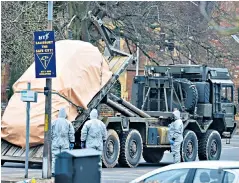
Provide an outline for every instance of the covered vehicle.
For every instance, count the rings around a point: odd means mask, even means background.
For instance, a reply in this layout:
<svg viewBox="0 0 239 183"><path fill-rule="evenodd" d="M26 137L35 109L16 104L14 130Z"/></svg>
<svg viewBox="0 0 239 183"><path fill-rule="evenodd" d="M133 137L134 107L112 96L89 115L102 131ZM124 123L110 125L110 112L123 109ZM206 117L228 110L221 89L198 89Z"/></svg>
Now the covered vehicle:
<svg viewBox="0 0 239 183"><path fill-rule="evenodd" d="M96 94L108 81L112 76L112 72L110 71L108 63L98 49L98 48L89 43L76 40L62 40L56 42L56 63L57 77L52 79L52 92L56 94L52 94L52 120L57 119L58 110L63 106L66 110L67 116L69 121L73 121L78 114L77 108L72 103L85 109L87 109L88 104ZM2 118L1 129L1 138L13 144L21 147L25 147L26 111L25 103L21 101L21 96L20 92L27 89L27 83L31 82L31 90L38 92L38 99L37 103L31 103L30 120L30 146L35 146L43 143L44 135L44 119L45 97L44 95L45 79L35 79L35 64L33 63L19 79L13 85L14 94L10 100Z"/></svg>

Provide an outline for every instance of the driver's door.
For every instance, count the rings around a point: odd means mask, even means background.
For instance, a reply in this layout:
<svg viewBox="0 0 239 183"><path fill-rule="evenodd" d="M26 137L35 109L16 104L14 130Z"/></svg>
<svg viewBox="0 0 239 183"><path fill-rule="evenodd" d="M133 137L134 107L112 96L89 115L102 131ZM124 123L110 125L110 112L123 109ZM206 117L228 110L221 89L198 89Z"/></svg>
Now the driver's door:
<svg viewBox="0 0 239 183"><path fill-rule="evenodd" d="M221 88L221 110L225 117L225 121L227 125L227 127L234 127L234 113L235 107L233 101L233 86L231 85L223 85L222 83Z"/></svg>

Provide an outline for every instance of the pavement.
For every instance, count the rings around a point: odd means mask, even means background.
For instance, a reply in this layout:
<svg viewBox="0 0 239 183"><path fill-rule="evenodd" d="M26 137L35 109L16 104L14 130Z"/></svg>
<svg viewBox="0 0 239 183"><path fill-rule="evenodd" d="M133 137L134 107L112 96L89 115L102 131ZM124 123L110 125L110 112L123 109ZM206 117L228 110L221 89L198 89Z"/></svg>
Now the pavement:
<svg viewBox="0 0 239 183"><path fill-rule="evenodd" d="M136 168L126 168L116 167L111 169L109 168L103 168L102 173L102 183L126 183L144 174L161 167L172 163L173 161L172 155L167 151L166 151L162 160L160 164L149 164L145 162L142 157L140 165ZM24 177L24 164L18 163L10 163L6 162L1 168L1 183L14 183L19 181L26 180ZM239 161L239 135L235 135L231 140L230 144L226 144L226 140L222 140L223 148L220 160L235 160ZM41 179L42 173L41 166L37 165L29 167L29 172L28 174L30 178L35 178L37 183L53 183L54 179L49 180L45 180Z"/></svg>

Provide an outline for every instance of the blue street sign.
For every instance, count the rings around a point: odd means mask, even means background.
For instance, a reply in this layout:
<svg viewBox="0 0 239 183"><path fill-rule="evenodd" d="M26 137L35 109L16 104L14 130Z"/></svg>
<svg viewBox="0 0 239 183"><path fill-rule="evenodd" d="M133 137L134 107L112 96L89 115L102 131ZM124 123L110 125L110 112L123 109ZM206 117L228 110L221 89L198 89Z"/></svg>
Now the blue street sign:
<svg viewBox="0 0 239 183"><path fill-rule="evenodd" d="M38 32L34 32L34 47L35 67L35 72L36 78L51 78L56 77L56 68L55 49L55 42L54 31L36 31Z"/></svg>

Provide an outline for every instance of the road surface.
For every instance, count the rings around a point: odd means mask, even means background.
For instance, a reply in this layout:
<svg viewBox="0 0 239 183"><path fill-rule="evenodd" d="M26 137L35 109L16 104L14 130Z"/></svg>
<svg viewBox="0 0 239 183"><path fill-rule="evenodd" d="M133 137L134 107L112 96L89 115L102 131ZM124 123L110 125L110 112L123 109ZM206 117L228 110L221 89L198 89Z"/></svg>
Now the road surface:
<svg viewBox="0 0 239 183"><path fill-rule="evenodd" d="M118 167L111 169L103 168L102 175L102 183L126 183L144 174L160 167L165 166L172 163L173 161L172 155L168 152L165 152L164 156L160 164L155 165L151 164L147 164L142 158L142 160L140 164L137 168L124 168ZM239 162L239 135L235 135L231 140L231 144L226 144L226 140L223 140L223 148L221 156L221 160L238 160ZM24 164L18 163L5 163L1 168L1 180L6 180L10 179L7 177L13 177L11 178L18 177L24 177ZM41 178L41 166L37 165L29 168L29 177Z"/></svg>

